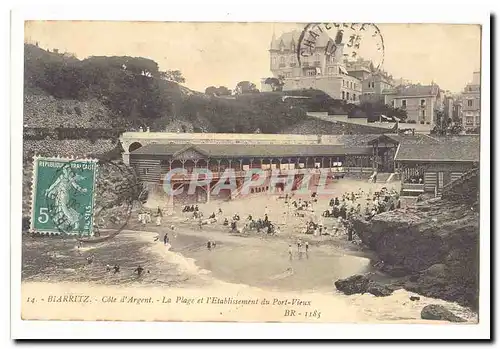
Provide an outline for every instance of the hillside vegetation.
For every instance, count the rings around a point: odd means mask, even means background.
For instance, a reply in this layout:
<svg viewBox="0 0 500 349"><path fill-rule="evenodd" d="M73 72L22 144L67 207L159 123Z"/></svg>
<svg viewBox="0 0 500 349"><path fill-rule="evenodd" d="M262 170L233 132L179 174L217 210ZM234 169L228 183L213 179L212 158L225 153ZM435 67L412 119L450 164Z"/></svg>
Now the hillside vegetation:
<svg viewBox="0 0 500 349"><path fill-rule="evenodd" d="M180 125L182 133L186 128L196 132L250 132L277 133L284 127L302 120L305 116L305 110L342 110L343 102L333 100L323 92L314 90L294 91L295 94L308 96L308 99L282 99L289 92L263 93L222 97L196 92L178 84L184 80L180 71L160 71L157 62L147 58L119 56L109 57L95 56L80 60L69 55L46 51L34 45L25 44L25 125L29 127L55 127L114 128L150 127L152 131L157 131L177 128L171 123ZM184 122L187 126L181 127Z"/></svg>

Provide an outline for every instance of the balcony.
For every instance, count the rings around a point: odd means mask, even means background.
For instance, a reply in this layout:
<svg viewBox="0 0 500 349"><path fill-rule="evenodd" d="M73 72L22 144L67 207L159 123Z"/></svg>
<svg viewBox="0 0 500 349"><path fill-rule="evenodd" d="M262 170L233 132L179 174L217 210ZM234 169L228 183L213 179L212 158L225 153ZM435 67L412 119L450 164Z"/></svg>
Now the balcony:
<svg viewBox="0 0 500 349"><path fill-rule="evenodd" d="M318 67L321 66L321 62L319 61L315 61L314 64L314 66Z"/></svg>
<svg viewBox="0 0 500 349"><path fill-rule="evenodd" d="M305 67L309 67L309 62L302 62L302 66Z"/></svg>
<svg viewBox="0 0 500 349"><path fill-rule="evenodd" d="M279 68L283 68L287 65L284 63L280 63L279 66Z"/></svg>
<svg viewBox="0 0 500 349"><path fill-rule="evenodd" d="M407 183L403 183L401 189L403 196L410 194L419 194L424 193L424 184L417 184Z"/></svg>

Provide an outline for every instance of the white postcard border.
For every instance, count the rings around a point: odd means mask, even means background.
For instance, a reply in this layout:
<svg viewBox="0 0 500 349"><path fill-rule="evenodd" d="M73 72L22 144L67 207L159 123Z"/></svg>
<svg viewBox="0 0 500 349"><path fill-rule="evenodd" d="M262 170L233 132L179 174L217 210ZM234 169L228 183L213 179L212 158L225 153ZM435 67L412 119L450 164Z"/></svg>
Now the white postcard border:
<svg viewBox="0 0 500 349"><path fill-rule="evenodd" d="M89 1L81 8L66 6L57 8L33 6L12 14L11 63L11 254L11 337L16 338L62 338L122 338L168 339L181 338L289 338L333 339L392 338L447 338L460 339L489 337L490 315L490 185L490 136L490 99L490 68L489 53L490 31L488 12L477 8L432 2L417 2L415 6L398 4L406 9L403 14L399 11L387 12L387 7L394 6L380 1L374 3L357 1L354 12L343 6L325 3L315 6L314 2L301 3L286 2L286 12L283 3L271 4L265 1L265 10L255 2L246 6L228 2L221 6L216 6L213 2L194 5L186 1L172 6L163 5L165 11L157 10L162 6L148 7L105 6L100 2ZM483 45L481 74L482 78L481 94L482 106L481 161L481 214L480 264L481 268L480 295L480 324L466 326L448 325L444 326L428 325L304 324L268 323L264 324L246 323L176 323L106 322L24 321L20 320L21 309L21 206L22 160L19 155L22 151L23 78L23 19L46 19L114 19L222 21L288 21L311 22L327 21L366 22L395 22L472 23L483 24L482 39ZM323 9L329 6L333 7L331 13Z"/></svg>

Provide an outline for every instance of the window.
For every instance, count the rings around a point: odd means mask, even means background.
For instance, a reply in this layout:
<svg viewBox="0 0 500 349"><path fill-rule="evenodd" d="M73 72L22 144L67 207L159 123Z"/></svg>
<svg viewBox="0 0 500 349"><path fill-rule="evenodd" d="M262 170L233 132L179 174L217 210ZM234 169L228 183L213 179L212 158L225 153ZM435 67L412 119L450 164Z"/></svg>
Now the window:
<svg viewBox="0 0 500 349"><path fill-rule="evenodd" d="M316 69L309 69L308 71L307 69L306 75L309 76L313 76L317 75L316 73Z"/></svg>
<svg viewBox="0 0 500 349"><path fill-rule="evenodd" d="M395 105L395 100L392 100L391 103L391 104L394 109Z"/></svg>
<svg viewBox="0 0 500 349"><path fill-rule="evenodd" d="M346 92L342 91L342 98L344 101L345 97L345 93Z"/></svg>
<svg viewBox="0 0 500 349"><path fill-rule="evenodd" d="M342 71L340 67L338 69L338 74L342 74Z"/></svg>
<svg viewBox="0 0 500 349"><path fill-rule="evenodd" d="M406 108L407 106L407 101L403 99L402 102L402 108Z"/></svg>
<svg viewBox="0 0 500 349"><path fill-rule="evenodd" d="M349 92L347 92L346 95L346 99L349 100Z"/></svg>
<svg viewBox="0 0 500 349"><path fill-rule="evenodd" d="M466 120L466 125L473 125L473 117L467 117Z"/></svg>
<svg viewBox="0 0 500 349"><path fill-rule="evenodd" d="M284 67L285 65L285 58L286 57L282 56L280 58L280 67Z"/></svg>
<svg viewBox="0 0 500 349"><path fill-rule="evenodd" d="M275 66L276 64L276 57L272 57L272 65Z"/></svg>
<svg viewBox="0 0 500 349"><path fill-rule="evenodd" d="M470 107L472 107L473 103L474 102L470 99L468 100L467 101L467 105Z"/></svg>
<svg viewBox="0 0 500 349"><path fill-rule="evenodd" d="M420 105L421 107L425 107L425 99L421 99L420 101Z"/></svg>
<svg viewBox="0 0 500 349"><path fill-rule="evenodd" d="M353 99L355 102L356 98L356 94L353 94Z"/></svg>
<svg viewBox="0 0 500 349"><path fill-rule="evenodd" d="M342 80L342 86L345 87L345 80Z"/></svg>
<svg viewBox="0 0 500 349"><path fill-rule="evenodd" d="M426 117L425 110L422 110L421 113L422 118L425 122L425 115Z"/></svg>
<svg viewBox="0 0 500 349"><path fill-rule="evenodd" d="M149 168L143 168L143 174L145 175L149 173Z"/></svg>

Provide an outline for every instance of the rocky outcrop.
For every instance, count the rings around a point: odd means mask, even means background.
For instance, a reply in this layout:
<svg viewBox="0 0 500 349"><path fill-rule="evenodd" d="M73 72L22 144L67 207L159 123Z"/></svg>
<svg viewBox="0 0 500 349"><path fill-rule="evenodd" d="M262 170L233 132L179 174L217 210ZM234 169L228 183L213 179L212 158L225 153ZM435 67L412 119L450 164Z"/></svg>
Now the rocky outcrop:
<svg viewBox="0 0 500 349"><path fill-rule="evenodd" d="M435 297L458 302L464 305L476 307L478 295L479 227L479 214L477 207L448 200L432 199L417 204L417 205L380 214L367 221L360 217L354 219L353 228L364 244L376 252L381 261L379 265L381 270L393 276L408 276L403 288L431 297Z"/></svg>
<svg viewBox="0 0 500 349"><path fill-rule="evenodd" d="M375 282L365 275L354 275L345 279L339 279L334 283L336 288L340 291L347 295L369 293L375 296L379 297L388 296L392 294L394 290L388 286Z"/></svg>
<svg viewBox="0 0 500 349"><path fill-rule="evenodd" d="M452 322L466 322L466 320L454 314L443 306L435 304L431 304L424 307L421 312L421 318L428 320L442 320Z"/></svg>

